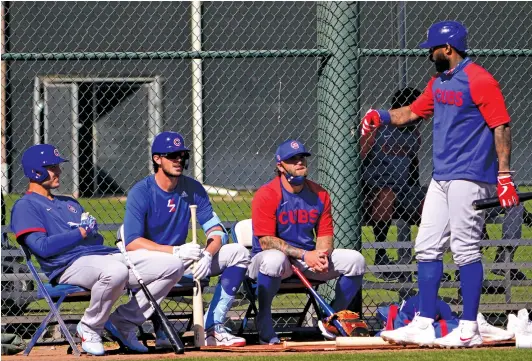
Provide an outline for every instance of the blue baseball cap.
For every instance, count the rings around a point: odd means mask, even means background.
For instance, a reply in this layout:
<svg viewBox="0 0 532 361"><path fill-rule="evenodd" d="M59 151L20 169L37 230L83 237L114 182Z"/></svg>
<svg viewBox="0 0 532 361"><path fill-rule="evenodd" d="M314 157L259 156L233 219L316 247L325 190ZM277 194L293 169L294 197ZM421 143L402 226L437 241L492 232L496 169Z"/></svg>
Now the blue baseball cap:
<svg viewBox="0 0 532 361"><path fill-rule="evenodd" d="M311 156L311 153L308 152L305 147L302 143L296 140L287 140L281 144L277 149L275 156L275 161L278 163L286 160L296 155Z"/></svg>
<svg viewBox="0 0 532 361"><path fill-rule="evenodd" d="M181 134L174 132L167 131L158 134L153 141L151 150L153 154L165 154L177 152L182 151L190 151L185 145L184 140Z"/></svg>
<svg viewBox="0 0 532 361"><path fill-rule="evenodd" d="M21 161L24 173L26 177L37 182L41 183L48 178L48 173L45 167L59 164L68 161L67 159L61 157L59 151L55 146L48 144L39 144L30 147L23 153Z"/></svg>

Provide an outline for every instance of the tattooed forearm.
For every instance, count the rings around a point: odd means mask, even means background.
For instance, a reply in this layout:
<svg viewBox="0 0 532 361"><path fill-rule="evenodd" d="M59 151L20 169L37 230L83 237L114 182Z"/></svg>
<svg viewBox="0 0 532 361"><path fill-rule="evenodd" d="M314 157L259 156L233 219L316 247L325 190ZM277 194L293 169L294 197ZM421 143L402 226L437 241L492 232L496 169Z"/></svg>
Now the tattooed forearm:
<svg viewBox="0 0 532 361"><path fill-rule="evenodd" d="M499 126L494 129L494 136L495 146L498 158L499 166L499 172L510 171L511 144L511 133L509 124L505 124Z"/></svg>
<svg viewBox="0 0 532 361"><path fill-rule="evenodd" d="M294 258L301 259L303 254L303 250L292 246L288 244L283 240L279 238L272 236L262 236L259 240L261 246L263 250L274 249L279 250L288 256Z"/></svg>

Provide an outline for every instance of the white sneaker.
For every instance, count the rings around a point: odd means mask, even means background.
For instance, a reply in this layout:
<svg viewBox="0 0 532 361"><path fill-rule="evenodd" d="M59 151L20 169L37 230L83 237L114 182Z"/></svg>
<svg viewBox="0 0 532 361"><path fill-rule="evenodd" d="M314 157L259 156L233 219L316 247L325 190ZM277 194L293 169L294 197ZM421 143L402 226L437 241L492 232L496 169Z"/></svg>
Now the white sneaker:
<svg viewBox="0 0 532 361"><path fill-rule="evenodd" d="M217 324L206 330L206 346L223 346L240 347L246 345L246 341L244 338L233 335L228 331L230 330L226 328L221 324Z"/></svg>
<svg viewBox="0 0 532 361"><path fill-rule="evenodd" d="M509 314L508 319L507 330L514 333L515 335L527 332L527 328L531 330L528 332L532 332L532 323L529 322L528 315L528 311L525 309L521 309L516 316L515 314Z"/></svg>
<svg viewBox="0 0 532 361"><path fill-rule="evenodd" d="M319 320L318 322L318 326L324 337L329 340L334 340L336 339L336 335L327 330L323 324L322 320Z"/></svg>
<svg viewBox="0 0 532 361"><path fill-rule="evenodd" d="M81 340L82 349L86 352L92 355L99 356L104 355L104 349L102 341L100 335L95 332L91 330L86 326L83 326L81 322L79 322L76 328L77 333Z"/></svg>
<svg viewBox="0 0 532 361"><path fill-rule="evenodd" d="M504 341L512 339L514 337L514 333L494 326L488 323L485 318L480 312L477 316L478 329L480 333L483 342L496 341Z"/></svg>
<svg viewBox="0 0 532 361"><path fill-rule="evenodd" d="M397 330L382 331L381 334L382 339L391 343L402 344L416 344L422 346L431 346L436 338L435 335L435 331L433 325L434 319L419 316L417 313L411 323L406 326L396 329Z"/></svg>
<svg viewBox="0 0 532 361"><path fill-rule="evenodd" d="M448 348L473 347L477 346L482 345L482 338L480 334L478 325L476 321L469 321L461 320L457 328L447 335L434 341L434 346L439 346L443 348Z"/></svg>

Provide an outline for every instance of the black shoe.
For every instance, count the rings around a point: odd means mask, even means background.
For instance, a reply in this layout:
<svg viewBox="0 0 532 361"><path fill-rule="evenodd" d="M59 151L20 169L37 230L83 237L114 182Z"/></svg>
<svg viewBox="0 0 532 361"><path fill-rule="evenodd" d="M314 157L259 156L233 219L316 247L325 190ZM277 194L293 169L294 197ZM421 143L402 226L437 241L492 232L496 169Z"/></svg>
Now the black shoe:
<svg viewBox="0 0 532 361"><path fill-rule="evenodd" d="M511 269L510 272L510 279L513 280L518 280L522 281L523 280L527 280L527 279L526 275L522 272L516 269ZM504 277L506 274L506 270L505 270L496 269L491 271L493 274Z"/></svg>
<svg viewBox="0 0 532 361"><path fill-rule="evenodd" d="M375 273L375 276L385 281L395 281L401 278L401 277L403 273L401 272L377 272L379 273ZM386 254L382 255L376 254L375 261L374 265L379 266L395 265L397 263L394 261L390 260Z"/></svg>

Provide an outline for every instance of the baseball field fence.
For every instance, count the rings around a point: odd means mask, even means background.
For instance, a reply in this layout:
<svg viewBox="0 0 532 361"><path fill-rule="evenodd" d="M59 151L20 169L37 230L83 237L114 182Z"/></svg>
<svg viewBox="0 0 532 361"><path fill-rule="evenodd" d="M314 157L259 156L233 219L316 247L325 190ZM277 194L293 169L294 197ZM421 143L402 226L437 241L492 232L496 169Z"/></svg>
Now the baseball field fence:
<svg viewBox="0 0 532 361"><path fill-rule="evenodd" d="M393 94L408 87L422 91L435 70L425 51L418 48L432 22L448 19L461 21L469 29L469 56L490 71L499 80L512 121L512 166L520 192L532 190L532 80L532 3L528 2L35 2L3 2L2 7L1 117L2 121L1 174L2 196L2 330L29 338L49 308L40 298L9 225L11 208L28 187L21 166L21 155L31 144L53 143L70 162L63 165L62 183L57 193L74 196L97 219L107 244L114 244L115 231L123 221L128 190L139 180L153 173L149 146L157 133L168 130L180 132L191 150L191 165L186 173L205 185L217 214L228 227L251 216L250 204L255 191L274 176L274 151L282 141L293 138L302 141L310 150L309 177L323 185L331 194L335 227L335 246L360 250L368 261L363 291L350 307L361 312L374 331L382 326L375 318L379 306L401 301L417 293L416 266L412 248L419 223L419 211L431 176L433 131L430 119L380 140L387 146L386 156L362 161L358 123L368 108L391 108ZM480 309L493 323L502 325L508 313L532 306L532 203L507 211L498 209L487 211L483 246L485 277ZM461 309L460 285L451 255L447 252L440 296L460 315ZM287 294L276 297L273 308L286 313L304 308L306 294ZM242 291L227 320L229 328L239 328L249 303ZM186 297L167 299L163 307L168 314L177 315L191 311L191 301ZM293 316L276 318L277 327L316 326L313 307L300 325ZM61 307L66 319L79 320L88 303L74 302ZM319 291L331 301L335 282L320 285ZM63 337L52 328L44 336L43 341L60 341ZM213 277L204 294L207 305L217 279ZM383 179L394 195L380 193ZM390 227L384 236L381 227L386 221ZM407 179L407 186L397 186L400 179ZM252 320L245 329L254 332Z"/></svg>

